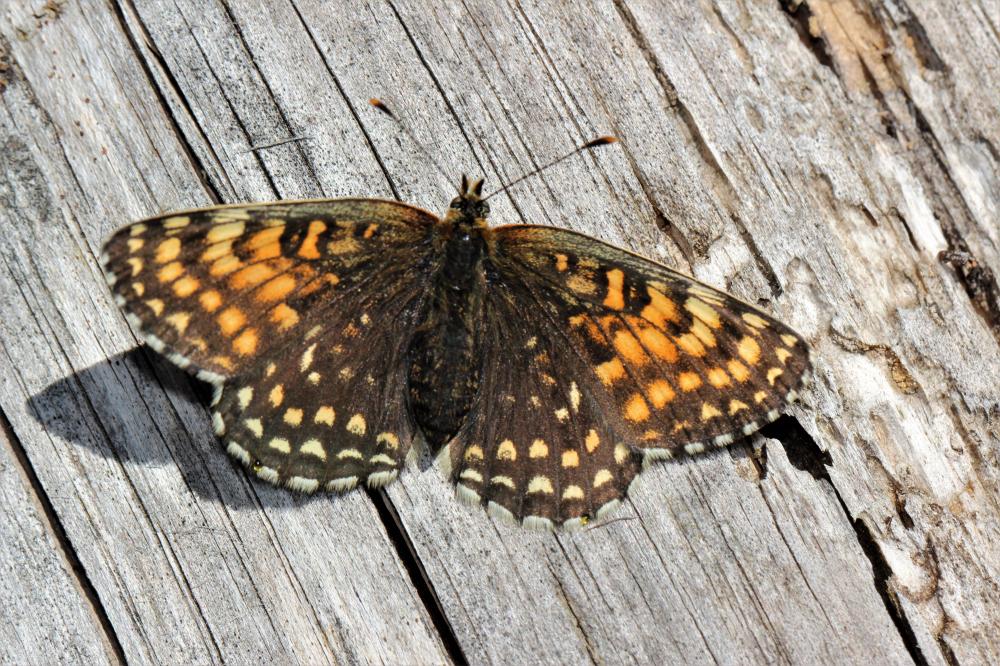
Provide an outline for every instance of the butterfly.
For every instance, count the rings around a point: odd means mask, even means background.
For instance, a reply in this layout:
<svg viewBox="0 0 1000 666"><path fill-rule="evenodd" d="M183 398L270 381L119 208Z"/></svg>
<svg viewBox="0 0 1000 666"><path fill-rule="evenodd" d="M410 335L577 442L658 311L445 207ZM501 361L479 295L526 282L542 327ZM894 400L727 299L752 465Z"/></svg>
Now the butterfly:
<svg viewBox="0 0 1000 666"><path fill-rule="evenodd" d="M734 297L642 257L569 230L528 224L489 228L483 181L464 178L444 217L398 201L352 198L220 206L167 214L123 227L106 242L101 260L115 300L151 348L215 386L211 408L214 428L229 453L263 480L299 491L348 491L362 483L377 488L392 482L409 459L428 446L462 502L484 507L491 516L537 529L576 528L603 517L618 505L647 462L724 446L775 419L795 393L810 363L806 342L790 328Z"/></svg>

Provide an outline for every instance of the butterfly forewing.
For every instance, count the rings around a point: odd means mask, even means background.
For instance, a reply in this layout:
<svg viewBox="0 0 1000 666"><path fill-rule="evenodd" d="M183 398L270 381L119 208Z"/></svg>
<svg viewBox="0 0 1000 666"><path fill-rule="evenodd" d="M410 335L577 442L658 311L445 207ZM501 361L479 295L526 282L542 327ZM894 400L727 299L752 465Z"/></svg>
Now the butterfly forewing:
<svg viewBox="0 0 1000 666"><path fill-rule="evenodd" d="M224 437L230 452L270 481L308 490L321 485L342 490L361 479L380 484L392 479L413 434L405 416L403 356L433 270L430 235L436 217L400 203L371 200L331 200L212 208L180 213L131 225L117 232L105 246L104 265L114 295L150 344L180 365L193 368L218 387L213 417L217 432Z"/></svg>
<svg viewBox="0 0 1000 666"><path fill-rule="evenodd" d="M601 405L605 417L614 421L624 442L654 457L669 457L680 452L696 453L711 445L722 446L776 418L781 407L795 397L795 390L809 365L807 348L799 335L770 316L730 296L648 260L573 232L545 227L517 226L495 230L495 260L506 281L532 294L536 307L545 312L551 326L577 354L562 372Z"/></svg>

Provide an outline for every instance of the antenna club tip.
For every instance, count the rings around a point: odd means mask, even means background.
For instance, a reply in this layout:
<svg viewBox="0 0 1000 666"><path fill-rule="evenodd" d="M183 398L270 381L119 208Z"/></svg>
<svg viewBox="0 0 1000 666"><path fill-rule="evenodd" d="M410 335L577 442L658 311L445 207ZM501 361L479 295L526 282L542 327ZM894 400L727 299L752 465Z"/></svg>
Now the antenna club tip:
<svg viewBox="0 0 1000 666"><path fill-rule="evenodd" d="M369 99L369 104L379 110L383 112L392 117L393 115L391 111L385 103L381 100L373 97Z"/></svg>
<svg viewBox="0 0 1000 666"><path fill-rule="evenodd" d="M587 149L605 145L612 144L618 142L617 138L613 136L608 135L606 136L602 136L592 140L584 144L583 148Z"/></svg>

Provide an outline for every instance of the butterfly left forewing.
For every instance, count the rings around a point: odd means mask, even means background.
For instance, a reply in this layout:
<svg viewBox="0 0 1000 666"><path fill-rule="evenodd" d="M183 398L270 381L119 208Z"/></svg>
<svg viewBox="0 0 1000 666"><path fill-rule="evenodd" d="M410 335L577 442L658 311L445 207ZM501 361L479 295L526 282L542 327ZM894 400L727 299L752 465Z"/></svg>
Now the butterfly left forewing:
<svg viewBox="0 0 1000 666"><path fill-rule="evenodd" d="M301 490L345 490L362 481L377 486L393 479L412 441L412 427L405 411L405 352L435 268L430 232L437 218L421 210L397 202L345 199L220 207L177 213L124 227L107 242L102 261L115 298L151 346L215 385L213 424L230 452L266 480Z"/></svg>
<svg viewBox="0 0 1000 666"><path fill-rule="evenodd" d="M393 260L410 264L426 249L427 231L436 218L418 209L393 202L342 199L325 201L285 202L214 207L175 213L126 226L114 234L103 247L102 263L114 297L150 345L182 367L195 366L206 379L220 381L279 348L292 332L306 327L313 304L337 300L365 276L364 265Z"/></svg>

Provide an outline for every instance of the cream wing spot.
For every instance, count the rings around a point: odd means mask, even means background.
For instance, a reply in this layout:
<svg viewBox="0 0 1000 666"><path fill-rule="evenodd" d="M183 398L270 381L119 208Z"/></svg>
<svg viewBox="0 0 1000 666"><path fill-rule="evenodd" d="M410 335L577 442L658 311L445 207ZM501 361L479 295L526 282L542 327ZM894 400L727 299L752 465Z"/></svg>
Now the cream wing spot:
<svg viewBox="0 0 1000 666"><path fill-rule="evenodd" d="M547 477L543 475L537 475L531 479L528 485L527 493L532 494L532 493L553 494L554 492L553 486L551 480Z"/></svg>
<svg viewBox="0 0 1000 666"><path fill-rule="evenodd" d="M245 427L258 439L262 437L263 433L263 428L262 423L260 419L246 419L244 422Z"/></svg>
<svg viewBox="0 0 1000 666"><path fill-rule="evenodd" d="M565 488L562 497L563 500L581 500L585 498L584 490L579 485L570 485Z"/></svg>
<svg viewBox="0 0 1000 666"><path fill-rule="evenodd" d="M253 387L248 386L240 389L237 394L238 403L241 410L245 410L252 400L254 393Z"/></svg>
<svg viewBox="0 0 1000 666"><path fill-rule="evenodd" d="M601 469L594 475L593 487L598 488L609 482L613 480L613 476L609 470L605 469Z"/></svg>
<svg viewBox="0 0 1000 666"><path fill-rule="evenodd" d="M543 458L548 456L548 447L543 439L535 439L532 443L529 449L529 458Z"/></svg>
<svg viewBox="0 0 1000 666"><path fill-rule="evenodd" d="M515 461L517 457L517 452L513 442L509 439L503 441L498 448L496 456L498 460Z"/></svg>
<svg viewBox="0 0 1000 666"><path fill-rule="evenodd" d="M284 438L277 437L272 439L268 442L268 446L282 453L287 454L291 452L291 446L289 441Z"/></svg>
<svg viewBox="0 0 1000 666"><path fill-rule="evenodd" d="M310 439L304 442L300 448L300 452L304 454L311 455L325 461L327 460L327 455L325 450L320 441L316 439Z"/></svg>

